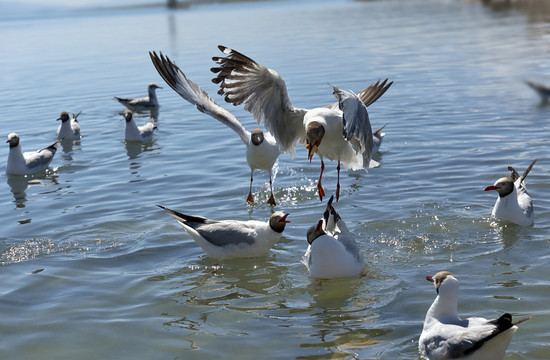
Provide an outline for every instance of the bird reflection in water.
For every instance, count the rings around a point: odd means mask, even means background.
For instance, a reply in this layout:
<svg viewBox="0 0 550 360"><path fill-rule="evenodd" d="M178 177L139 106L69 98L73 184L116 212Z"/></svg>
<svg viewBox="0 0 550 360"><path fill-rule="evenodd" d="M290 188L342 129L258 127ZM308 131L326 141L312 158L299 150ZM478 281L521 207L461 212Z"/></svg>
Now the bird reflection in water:
<svg viewBox="0 0 550 360"><path fill-rule="evenodd" d="M14 197L15 203L17 208L24 208L27 197L26 190L31 186L45 186L58 185L57 176L48 172L44 173L45 172L35 175L28 175L24 176L16 175L7 175L7 182Z"/></svg>

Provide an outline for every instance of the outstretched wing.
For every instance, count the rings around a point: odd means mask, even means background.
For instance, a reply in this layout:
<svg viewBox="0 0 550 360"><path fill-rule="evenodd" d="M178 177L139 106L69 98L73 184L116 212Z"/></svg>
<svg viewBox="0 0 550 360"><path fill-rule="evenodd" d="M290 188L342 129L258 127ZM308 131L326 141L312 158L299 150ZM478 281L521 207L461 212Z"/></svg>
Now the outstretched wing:
<svg viewBox="0 0 550 360"><path fill-rule="evenodd" d="M296 141L306 138L303 123L303 118L307 110L294 107L289 98L284 80L273 70L269 69L246 56L232 49L222 46L217 46L227 56L211 58L220 66L210 69L218 75L211 81L220 85L219 95L224 95L227 102L236 105L244 104L244 109L252 114L259 124L263 122L271 134L276 138L281 150L294 152Z"/></svg>
<svg viewBox="0 0 550 360"><path fill-rule="evenodd" d="M393 83L393 81L387 83L388 79L386 78L381 84L379 79L376 83L372 83L366 88L362 90L357 94L360 99L366 107L370 106L372 104L386 92ZM335 109L339 108L339 104L337 101L336 103L329 105L328 108Z"/></svg>
<svg viewBox="0 0 550 360"><path fill-rule="evenodd" d="M339 103L339 107L342 112L343 126L343 137L350 142L355 150L363 155L363 168L368 169L371 160L373 145L373 137L367 109L357 94L350 91L346 91L333 87L335 95Z"/></svg>
<svg viewBox="0 0 550 360"><path fill-rule="evenodd" d="M238 120L235 116L220 106L201 88L195 83L187 78L177 65L166 56L161 53L158 55L154 52L149 52L152 61L155 67L161 76L170 87L186 100L197 107L198 110L211 116L231 128L238 134L245 145L250 144L250 134Z"/></svg>
<svg viewBox="0 0 550 360"><path fill-rule="evenodd" d="M508 166L508 170L510 171L510 174L512 181L516 182L519 178L520 180L521 181L517 182L517 187L521 187L523 184L523 182L536 162L537 160L536 158L528 167L524 172L520 178L518 173L512 166Z"/></svg>

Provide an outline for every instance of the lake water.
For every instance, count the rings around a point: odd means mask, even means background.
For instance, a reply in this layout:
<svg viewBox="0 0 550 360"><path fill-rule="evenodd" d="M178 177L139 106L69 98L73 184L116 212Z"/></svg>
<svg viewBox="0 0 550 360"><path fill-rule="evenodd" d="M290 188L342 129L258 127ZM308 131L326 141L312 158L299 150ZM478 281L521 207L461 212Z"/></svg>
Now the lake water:
<svg viewBox="0 0 550 360"><path fill-rule="evenodd" d="M7 143L0 152L0 197L2 225L0 236L0 358L13 359L415 359L425 313L436 295L425 275L448 269L461 280L460 315L496 317L505 312L533 318L521 325L508 350L507 359L550 359L550 198L550 109L522 82L526 79L550 83L550 22L548 13L491 7L459 0L341 1L279 1L197 5L175 12L159 7L92 8L93 4L73 7L0 3L2 133L18 132L24 150L35 150L55 141L60 111L81 112L82 141L60 148L47 173L27 178L6 176ZM152 65L147 52L155 49L168 55L196 82L251 129L256 124L242 108L225 104L211 81L211 57L220 55L217 44L227 45L278 71L286 81L291 100L298 107L324 106L336 101L328 84L357 91L386 76L396 83L369 110L373 128L388 123L378 167L366 172L342 172L341 200L335 206L355 234L368 263L365 277L328 281L311 280L300 260L306 249L305 230L319 219L325 206L315 194L320 161L306 162L306 150L298 148L294 160L287 153L279 158L274 183L278 209L291 214L282 240L263 258L223 261L208 258L180 226L154 204L216 219L266 219L273 209L265 204L269 194L266 173L256 172L253 192L259 203L246 205L250 174L239 137L222 124L196 111L165 84ZM482 192L513 165L521 173L535 157L539 159L526 181L535 206L535 226L523 228L489 219L497 193ZM143 97L150 81L164 87L157 92L161 104L155 141L145 146L124 144L123 108L112 96ZM323 185L330 196L336 185L336 163L327 161Z"/></svg>

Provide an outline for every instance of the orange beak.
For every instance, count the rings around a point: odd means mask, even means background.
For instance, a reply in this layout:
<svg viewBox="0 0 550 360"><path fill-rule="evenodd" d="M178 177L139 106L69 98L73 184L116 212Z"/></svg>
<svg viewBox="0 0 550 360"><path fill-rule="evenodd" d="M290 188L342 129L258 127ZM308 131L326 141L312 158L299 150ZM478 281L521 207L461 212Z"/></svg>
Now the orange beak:
<svg viewBox="0 0 550 360"><path fill-rule="evenodd" d="M308 151L308 158L311 163L314 152L315 153L317 153L318 149L319 142L316 142L316 143L312 145L308 142L307 141L306 148Z"/></svg>

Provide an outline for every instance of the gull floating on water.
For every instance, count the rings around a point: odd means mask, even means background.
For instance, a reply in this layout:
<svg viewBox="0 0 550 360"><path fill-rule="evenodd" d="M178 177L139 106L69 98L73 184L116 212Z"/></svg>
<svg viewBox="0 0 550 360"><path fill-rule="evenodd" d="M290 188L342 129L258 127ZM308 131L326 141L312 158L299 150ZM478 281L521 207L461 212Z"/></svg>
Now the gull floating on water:
<svg viewBox="0 0 550 360"><path fill-rule="evenodd" d="M271 194L268 201L269 205L275 205L272 184L272 168L278 157L280 152L275 140L271 134L265 133L260 129L255 129L251 132L247 131L236 117L213 101L209 95L195 83L187 78L177 65L166 56L162 54L158 55L154 52L149 54L154 65L159 73L170 87L186 100L195 106L198 110L211 116L226 125L237 133L246 147L246 159L251 170L250 179L250 187L247 202L254 202L252 191L253 174L256 169L268 171L269 177L270 190Z"/></svg>
<svg viewBox="0 0 550 360"><path fill-rule="evenodd" d="M218 76L211 81L220 85L219 95L225 95L225 100L234 105L244 104L244 109L250 112L260 125L263 121L266 127L275 138L282 151L294 153L296 142L307 145L309 161L316 152L321 160L321 171L318 183L318 188L321 201L325 193L321 183L324 166L323 157L338 161L338 180L336 194L336 201L339 197L339 181L340 163L351 170L368 169L371 164L373 144L373 135L366 107L375 102L393 84L386 81L373 84L358 94L332 87L339 102L324 108L306 109L294 107L289 98L284 80L273 70L267 68L248 57L230 48L219 46L225 57L212 57L220 66L211 69Z"/></svg>
<svg viewBox="0 0 550 360"><path fill-rule="evenodd" d="M46 169L52 161L57 149L60 140L47 147L37 151L27 152L23 152L20 143L20 137L15 133L10 133L6 142L9 143L9 152L6 169L6 173L16 175L31 175L42 171Z"/></svg>
<svg viewBox="0 0 550 360"><path fill-rule="evenodd" d="M157 128L155 124L154 119L151 117L147 123L142 126L137 126L133 118L133 112L127 109L124 113L125 123L126 121L125 134L125 140L132 142L149 142L153 137L154 132Z"/></svg>
<svg viewBox="0 0 550 360"><path fill-rule="evenodd" d="M260 256L268 252L274 244L278 242L285 228L286 224L291 222L286 220L288 215L278 211L273 213L268 221L264 222L253 220L244 221L232 220L211 220L203 217L186 215L159 205L158 206L166 211L177 220L180 225L184 228L200 247L211 257L219 259L254 257Z"/></svg>
<svg viewBox="0 0 550 360"><path fill-rule="evenodd" d="M135 99L115 97L113 98L131 110L137 111L146 109L151 108L155 108L159 106L155 90L160 87L153 83L148 85L148 95L147 97Z"/></svg>
<svg viewBox="0 0 550 360"><path fill-rule="evenodd" d="M530 318L525 318L513 323L511 314L505 314L494 320L489 320L478 317L467 318L463 320L459 318L457 311L459 288L458 280L453 274L447 271L442 271L433 276L429 275L425 278L434 284L437 292L437 296L427 312L419 342L419 350L423 358L431 360L456 359L467 360L494 360L503 359L507 348L514 334L518 329L516 325Z"/></svg>
<svg viewBox="0 0 550 360"><path fill-rule="evenodd" d="M317 224L310 227L307 233L307 240L309 244L306 252L303 257L302 261L308 269L311 276L315 278L328 279L343 278L356 276L361 274L365 266L365 262L362 256L353 236L349 231L346 225L332 205L333 197L332 195L327 204L323 217Z"/></svg>
<svg viewBox="0 0 550 360"><path fill-rule="evenodd" d="M532 88L540 97L542 102L547 102L550 98L550 86L525 80L526 84Z"/></svg>
<svg viewBox="0 0 550 360"><path fill-rule="evenodd" d="M59 126L57 130L57 138L60 140L77 140L81 138L80 133L80 126L76 118L82 113L80 111L77 115L73 114L72 120L68 113L64 111L65 112L61 112L60 117L56 120L61 120L62 123Z"/></svg>
<svg viewBox="0 0 550 360"><path fill-rule="evenodd" d="M533 204L530 196L527 191L524 180L537 160L535 159L525 171L521 177L513 167L509 165L510 177L504 177L497 180L493 185L489 186L484 189L486 191L494 190L498 192L499 196L497 199L492 211L492 217L504 221L508 221L523 226L528 226L533 224L534 218Z"/></svg>

